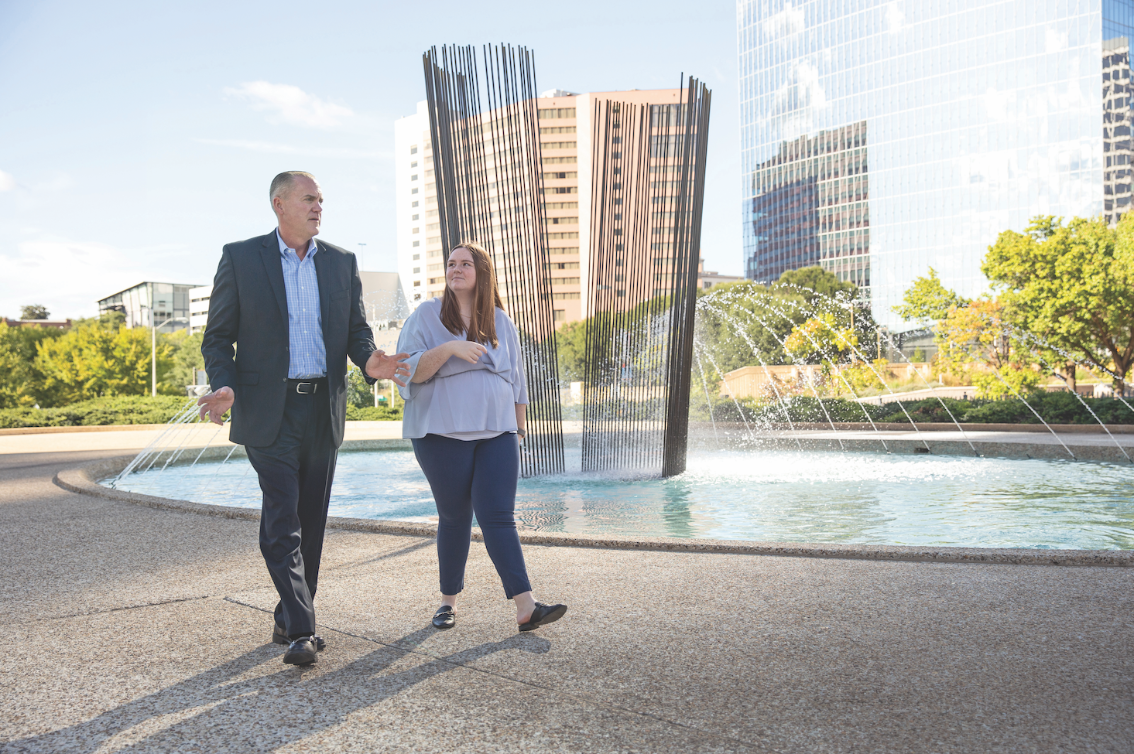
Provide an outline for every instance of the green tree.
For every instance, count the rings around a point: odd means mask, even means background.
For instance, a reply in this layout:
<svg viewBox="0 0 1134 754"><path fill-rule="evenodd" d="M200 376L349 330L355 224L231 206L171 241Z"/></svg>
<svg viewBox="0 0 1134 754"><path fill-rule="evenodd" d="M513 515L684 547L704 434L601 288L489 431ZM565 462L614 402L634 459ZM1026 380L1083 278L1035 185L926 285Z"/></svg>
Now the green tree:
<svg viewBox="0 0 1134 754"><path fill-rule="evenodd" d="M1023 234L1005 230L990 248L981 267L1007 306L1007 320L1103 370L1113 370L1117 389L1128 374L1134 359L1134 213L1126 214L1115 229L1108 228L1104 220L1075 218L1065 225L1062 218L1036 216Z"/></svg>
<svg viewBox="0 0 1134 754"><path fill-rule="evenodd" d="M45 389L45 377L34 364L39 344L60 337L63 331L54 328L32 327L10 327L0 320L0 408L11 408L54 405L51 395Z"/></svg>
<svg viewBox="0 0 1134 754"><path fill-rule="evenodd" d="M825 270L819 266L811 266L794 270L785 271L776 282L776 286L786 287L793 286L803 289L800 293L806 302L810 304L818 298L842 299L846 301L852 301L857 294L857 286L851 282L840 281L836 275Z"/></svg>
<svg viewBox="0 0 1134 754"><path fill-rule="evenodd" d="M857 333L849 326L840 327L833 312L823 312L796 326L785 340L785 346L792 356L803 361L825 360L830 359L837 360L858 345Z"/></svg>
<svg viewBox="0 0 1134 754"><path fill-rule="evenodd" d="M373 388L367 382L361 370L355 364L349 364L347 378L347 403L358 408L373 407L374 401Z"/></svg>
<svg viewBox="0 0 1134 754"><path fill-rule="evenodd" d="M582 320L568 323L558 329L555 336L559 369L560 373L559 377L561 381L566 382L584 381L586 373L586 336L587 320Z"/></svg>
<svg viewBox="0 0 1134 754"><path fill-rule="evenodd" d="M204 361L201 351L203 332L191 334L186 330L180 330L172 333L163 333L159 335L159 343L169 347L169 366L161 375L161 380L158 385L159 393L169 395L184 395L186 386L196 384L196 371L204 369Z"/></svg>
<svg viewBox="0 0 1134 754"><path fill-rule="evenodd" d="M46 306L39 304L34 304L30 305L25 305L21 307L21 319L26 320L45 320L49 318L49 312Z"/></svg>
<svg viewBox="0 0 1134 754"><path fill-rule="evenodd" d="M915 278L911 287L907 289L903 297L903 304L893 307L892 310L908 322L927 324L945 319L950 309L966 305L968 301L943 285L936 270L930 266L928 277Z"/></svg>
<svg viewBox="0 0 1134 754"><path fill-rule="evenodd" d="M121 395L146 395L150 389L151 349L149 328L110 328L95 320L86 320L74 326L55 339L46 340L39 344L34 364L44 377L44 389L51 394L57 406L91 398ZM164 380L171 365L172 346L162 341L157 348L158 381Z"/></svg>

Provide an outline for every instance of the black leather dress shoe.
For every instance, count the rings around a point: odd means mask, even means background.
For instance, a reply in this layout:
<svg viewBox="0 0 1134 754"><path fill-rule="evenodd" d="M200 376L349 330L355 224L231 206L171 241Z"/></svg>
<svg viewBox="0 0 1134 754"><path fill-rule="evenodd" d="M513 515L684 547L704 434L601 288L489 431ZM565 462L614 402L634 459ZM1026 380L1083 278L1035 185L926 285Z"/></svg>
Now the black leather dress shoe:
<svg viewBox="0 0 1134 754"><path fill-rule="evenodd" d="M272 641L273 643L286 646L291 644L291 640L288 636L284 627L277 623L274 623L273 628ZM312 637L316 645L317 651L323 651L326 646L326 641L321 637L316 635Z"/></svg>
<svg viewBox="0 0 1134 754"><path fill-rule="evenodd" d="M432 624L435 628L442 629L448 629L455 626L455 611L452 606L442 605L436 612L432 619Z"/></svg>
<svg viewBox="0 0 1134 754"><path fill-rule="evenodd" d="M527 622L519 625L519 631L530 631L545 625L556 621L562 617L567 610L567 606L562 604L548 605L536 601L536 606Z"/></svg>
<svg viewBox="0 0 1134 754"><path fill-rule="evenodd" d="M293 665L309 665L317 662L317 651L316 644L313 637L301 637L291 642L283 657L283 663Z"/></svg>

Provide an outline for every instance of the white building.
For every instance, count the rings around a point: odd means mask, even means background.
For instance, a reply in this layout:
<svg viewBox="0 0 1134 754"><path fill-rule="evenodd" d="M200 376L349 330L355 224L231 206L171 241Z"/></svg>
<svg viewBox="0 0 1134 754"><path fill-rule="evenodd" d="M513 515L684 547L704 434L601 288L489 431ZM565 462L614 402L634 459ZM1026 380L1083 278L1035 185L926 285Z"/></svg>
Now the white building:
<svg viewBox="0 0 1134 754"><path fill-rule="evenodd" d="M373 331L375 340L378 348L390 352L395 347L401 327L409 312L398 274L393 272L360 272L363 291L363 301L365 316ZM201 286L189 289L189 322L190 332L195 334L204 330L207 323L212 286Z"/></svg>
<svg viewBox="0 0 1134 754"><path fill-rule="evenodd" d="M208 320L209 300L211 295L212 285L190 288L189 293L189 322L190 334L195 334L204 330Z"/></svg>
<svg viewBox="0 0 1134 754"><path fill-rule="evenodd" d="M444 283L444 261L441 246L427 103L418 102L416 112L395 122L395 185L398 273L402 282L406 302L411 310L423 301L442 290Z"/></svg>

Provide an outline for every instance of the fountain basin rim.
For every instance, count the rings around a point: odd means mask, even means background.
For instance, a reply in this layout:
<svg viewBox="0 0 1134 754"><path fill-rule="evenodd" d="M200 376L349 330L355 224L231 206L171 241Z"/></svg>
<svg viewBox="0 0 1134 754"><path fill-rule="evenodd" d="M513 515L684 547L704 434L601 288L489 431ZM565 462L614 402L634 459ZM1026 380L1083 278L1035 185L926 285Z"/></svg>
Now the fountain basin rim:
<svg viewBox="0 0 1134 754"><path fill-rule="evenodd" d="M1006 432L1049 433L1048 426L1057 433L1070 434L1106 434L1099 424L1048 424L963 423L959 426L966 432ZM169 429L169 424L129 424L125 425L94 425L0 428L0 436L40 434L88 433L131 431L159 431ZM910 432L914 431L929 432L958 432L957 425L951 422L886 423L878 422L872 425L866 422L834 422L834 429L840 431L870 431L874 430ZM824 422L796 422L789 426L786 422L772 422L760 425L760 429L785 430L791 428L808 431L831 430L831 424ZM1108 424L1105 429L1116 435L1134 434L1134 424ZM745 429L746 425L741 422L716 421L715 426L719 429ZM576 434L581 431L582 421L564 421L566 434ZM714 426L711 421L690 421L690 429L711 430ZM376 424L380 422L347 422L348 426L354 424Z"/></svg>
<svg viewBox="0 0 1134 754"><path fill-rule="evenodd" d="M1134 567L1134 550L1052 550L1013 548L978 548L737 541L723 540L602 536L581 536L559 533L520 532L520 541L527 545L536 545L655 551L910 562L1053 566ZM260 520L259 512L254 509L204 504L112 489L99 484L98 480L119 473L135 456L125 455L63 469L52 480L59 487L78 494L172 511L254 521ZM333 517L328 517L327 528L395 535L435 538L436 524L390 520ZM479 531L473 531L473 540L483 541Z"/></svg>

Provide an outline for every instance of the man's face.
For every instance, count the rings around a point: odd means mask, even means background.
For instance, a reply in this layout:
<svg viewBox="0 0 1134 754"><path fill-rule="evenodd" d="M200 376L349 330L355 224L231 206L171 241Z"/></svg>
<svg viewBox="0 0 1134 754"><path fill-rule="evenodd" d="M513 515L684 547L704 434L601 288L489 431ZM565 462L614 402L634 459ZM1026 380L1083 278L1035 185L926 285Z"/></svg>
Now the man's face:
<svg viewBox="0 0 1134 754"><path fill-rule="evenodd" d="M279 225L286 235L309 239L317 235L320 229L323 197L317 183L309 177L299 176L293 182L289 190L273 199L273 205L279 221Z"/></svg>

